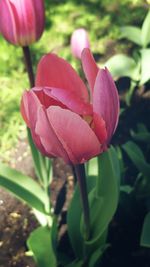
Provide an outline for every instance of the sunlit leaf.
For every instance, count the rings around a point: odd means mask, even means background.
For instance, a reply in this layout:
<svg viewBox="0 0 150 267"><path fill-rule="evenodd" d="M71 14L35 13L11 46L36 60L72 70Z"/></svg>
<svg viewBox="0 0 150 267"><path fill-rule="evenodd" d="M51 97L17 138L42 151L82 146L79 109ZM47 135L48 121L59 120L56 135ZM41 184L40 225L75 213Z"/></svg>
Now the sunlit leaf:
<svg viewBox="0 0 150 267"><path fill-rule="evenodd" d="M141 41L143 46L146 47L147 47L147 46L150 42L150 10L147 14L147 15L143 23L141 31Z"/></svg>
<svg viewBox="0 0 150 267"><path fill-rule="evenodd" d="M117 54L119 55L112 56L105 64L105 65L109 70L113 76L115 78L124 77L124 76L132 78L134 80L139 80L139 67L137 63L133 60L133 58L127 56L122 54Z"/></svg>
<svg viewBox="0 0 150 267"><path fill-rule="evenodd" d="M96 157L92 159L87 162L87 174L88 176L95 175L97 176L98 174L98 162L97 157Z"/></svg>
<svg viewBox="0 0 150 267"><path fill-rule="evenodd" d="M121 28L121 37L125 38L135 43L136 44L141 46L141 32L140 28L133 26L125 26Z"/></svg>
<svg viewBox="0 0 150 267"><path fill-rule="evenodd" d="M46 213L45 208L45 204L49 201L46 196L45 193L39 185L32 178L25 175L1 163L0 164L0 186L1 186L8 190L12 193L15 194L16 197L21 199L26 202L29 206L38 210L43 213Z"/></svg>
<svg viewBox="0 0 150 267"><path fill-rule="evenodd" d="M141 52L141 76L140 83L141 85L145 84L149 79L150 81L150 69L149 65L150 59L150 49L142 49Z"/></svg>

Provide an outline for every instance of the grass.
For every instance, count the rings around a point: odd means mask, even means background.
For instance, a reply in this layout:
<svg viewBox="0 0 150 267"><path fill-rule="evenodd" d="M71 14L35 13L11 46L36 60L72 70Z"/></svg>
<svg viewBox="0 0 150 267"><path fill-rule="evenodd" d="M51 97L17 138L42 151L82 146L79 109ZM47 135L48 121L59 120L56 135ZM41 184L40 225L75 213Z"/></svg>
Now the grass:
<svg viewBox="0 0 150 267"><path fill-rule="evenodd" d="M79 27L84 27L89 33L92 51L100 58L112 52L108 50L107 45L108 41L113 40L115 41L115 51L122 51L126 49L126 44L119 41L119 27L123 25L130 24L140 25L146 13L146 1L145 3L141 0L125 0L121 1L117 0L85 0L81 2L77 0L71 1L54 1L46 0L46 29L41 39L35 44L31 48L34 65L36 71L36 66L38 61L43 54L53 51L64 57L66 59L76 68L78 68L80 62L75 61L72 56L70 50L70 37L73 30ZM0 35L0 103L1 107L0 112L0 156L3 158L9 157L9 152L12 147L14 147L18 139L24 137L24 132L25 126L20 114L20 101L23 90L28 87L28 82L24 67L21 48L10 45Z"/></svg>

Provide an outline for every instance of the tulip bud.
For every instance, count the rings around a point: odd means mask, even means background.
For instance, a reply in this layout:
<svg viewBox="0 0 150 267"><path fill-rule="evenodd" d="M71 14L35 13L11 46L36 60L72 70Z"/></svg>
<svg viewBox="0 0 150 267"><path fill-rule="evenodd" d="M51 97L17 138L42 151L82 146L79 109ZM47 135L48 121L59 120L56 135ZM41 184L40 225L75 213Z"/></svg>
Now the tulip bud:
<svg viewBox="0 0 150 267"><path fill-rule="evenodd" d="M26 46L27 46L34 42L40 38L43 32L44 28L45 13L44 10L44 0L0 0L0 29L1 33L7 41L15 45Z"/></svg>
<svg viewBox="0 0 150 267"><path fill-rule="evenodd" d="M76 29L73 33L71 37L71 50L73 55L78 58L81 59L81 54L83 49L86 48L90 48L90 44L89 42L88 35L85 29L81 28L80 29Z"/></svg>
<svg viewBox="0 0 150 267"><path fill-rule="evenodd" d="M85 48L82 53L81 59L85 75L91 91L91 101L89 97L88 89L75 71L68 62L54 54L48 54L43 57L38 64L35 87L28 91L24 91L21 104L21 113L28 127L30 128L33 140L38 149L46 156L51 157L62 157L66 163L77 164L81 164L105 151L108 147L111 139L117 127L119 114L119 98L116 86L108 70L106 69L99 69L89 49Z"/></svg>

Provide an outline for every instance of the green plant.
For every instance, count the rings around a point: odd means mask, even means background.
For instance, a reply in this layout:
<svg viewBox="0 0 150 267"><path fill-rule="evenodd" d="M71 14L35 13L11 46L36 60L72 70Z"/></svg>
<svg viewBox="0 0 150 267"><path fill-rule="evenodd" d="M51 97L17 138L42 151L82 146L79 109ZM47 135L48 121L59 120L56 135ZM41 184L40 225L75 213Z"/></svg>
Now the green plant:
<svg viewBox="0 0 150 267"><path fill-rule="evenodd" d="M125 38L134 43L134 44L139 47L135 48L134 47L133 53L131 57L124 54L121 54L115 55L108 60L105 64L111 72L114 77L118 78L123 77L125 76L130 78L131 80L131 84L128 92L126 96L126 102L129 106L130 104L131 98L134 91L136 87L140 87L145 85L150 79L150 70L149 66L150 58L150 48L147 47L150 43L150 11L149 11L146 16L143 23L141 28L140 28L133 26L126 26L121 28L121 38Z"/></svg>

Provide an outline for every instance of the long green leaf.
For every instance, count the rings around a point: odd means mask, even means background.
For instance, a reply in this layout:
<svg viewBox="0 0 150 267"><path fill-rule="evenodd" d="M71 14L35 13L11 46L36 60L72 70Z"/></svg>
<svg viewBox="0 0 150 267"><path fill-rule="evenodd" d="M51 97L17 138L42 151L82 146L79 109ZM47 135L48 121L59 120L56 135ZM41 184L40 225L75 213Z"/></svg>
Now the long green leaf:
<svg viewBox="0 0 150 267"><path fill-rule="evenodd" d="M144 222L141 236L140 245L145 247L149 247L150 249L150 212L148 212L144 220Z"/></svg>
<svg viewBox="0 0 150 267"><path fill-rule="evenodd" d="M141 52L141 76L140 83L141 85L145 84L149 79L150 81L150 69L149 65L150 61L150 49L142 49Z"/></svg>
<svg viewBox="0 0 150 267"><path fill-rule="evenodd" d="M140 79L139 74L139 65L133 60L134 59L123 54L117 54L119 55L112 56L105 64L105 65L109 70L115 79L116 78L122 77L124 76L132 78L134 80L138 81Z"/></svg>
<svg viewBox="0 0 150 267"><path fill-rule="evenodd" d="M150 10L147 14L147 15L143 23L141 31L141 38L142 44L144 47L148 47L147 46L150 42Z"/></svg>
<svg viewBox="0 0 150 267"><path fill-rule="evenodd" d="M39 152L34 143L32 139L31 133L29 128L27 128L28 134L28 139L31 151L34 164L35 170L35 172L40 182L46 187L48 187L50 182L51 176L51 160L45 157Z"/></svg>
<svg viewBox="0 0 150 267"><path fill-rule="evenodd" d="M27 241L27 244L29 248L33 253L35 259L37 263L38 267L57 267L57 264L55 255L54 250L52 244L52 237L51 229L50 229L46 227L40 227L38 228L32 232Z"/></svg>
<svg viewBox="0 0 150 267"><path fill-rule="evenodd" d="M133 26L125 26L121 28L121 37L125 38L135 43L140 46L141 46L141 32L140 28Z"/></svg>
<svg viewBox="0 0 150 267"><path fill-rule="evenodd" d="M128 142L122 146L125 151L129 157L135 165L136 167L144 176L149 177L150 177L150 164L147 163L144 156L142 151L141 150L134 142L130 141Z"/></svg>
<svg viewBox="0 0 150 267"><path fill-rule="evenodd" d="M26 202L29 206L38 210L43 213L46 213L45 209L45 205L48 201L47 197L42 189L38 184L38 183L34 181L31 177L25 175L1 163L0 164L0 186L1 186L8 190L16 196Z"/></svg>
<svg viewBox="0 0 150 267"><path fill-rule="evenodd" d="M146 143L150 144L150 133L147 128L146 128L144 124L140 124L140 122L137 126L137 130L136 132L132 130L131 129L131 134L134 140L142 141L143 142L148 142Z"/></svg>
<svg viewBox="0 0 150 267"><path fill-rule="evenodd" d="M97 177L97 183L96 187L91 193L89 198L90 202L91 218L91 229L92 231L91 236L91 240L87 242L87 245L94 246L94 244L97 244L105 231L107 230L108 225L110 222L114 214L117 207L119 196L119 184L120 174L119 163L116 152L115 151L113 147L111 147L108 151L99 156L99 177ZM105 236L104 234L104 238L105 240Z"/></svg>

